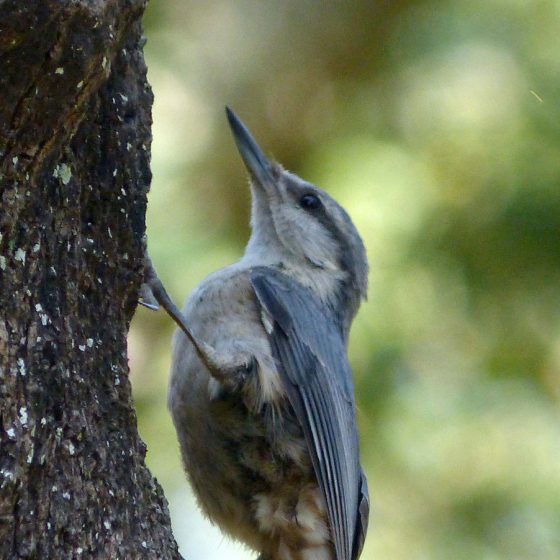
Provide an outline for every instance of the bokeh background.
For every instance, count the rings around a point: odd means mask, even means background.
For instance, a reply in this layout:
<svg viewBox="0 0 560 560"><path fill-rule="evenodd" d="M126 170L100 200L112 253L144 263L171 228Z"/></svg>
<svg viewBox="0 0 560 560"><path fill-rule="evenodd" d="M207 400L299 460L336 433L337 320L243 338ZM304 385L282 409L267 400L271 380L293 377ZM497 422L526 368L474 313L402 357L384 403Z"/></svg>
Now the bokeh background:
<svg viewBox="0 0 560 560"><path fill-rule="evenodd" d="M223 109L229 103L252 130L266 152L300 175L326 189L347 208L366 241L371 267L369 298L354 324L349 352L356 380L364 464L369 477L374 510L363 559L420 560L560 560L560 2L552 0L461 0L316 2L309 0L264 1L168 0L150 3L145 19L149 76L155 95L152 158L154 176L148 208L148 233L151 256L174 299L180 303L207 274L240 258L248 235L249 194L245 172L230 135ZM165 404L173 324L165 314L138 311L129 340L133 386L141 433L148 446L148 463L166 491L178 540L188 559L250 559L253 554L227 541L200 516L183 476L174 432Z"/></svg>

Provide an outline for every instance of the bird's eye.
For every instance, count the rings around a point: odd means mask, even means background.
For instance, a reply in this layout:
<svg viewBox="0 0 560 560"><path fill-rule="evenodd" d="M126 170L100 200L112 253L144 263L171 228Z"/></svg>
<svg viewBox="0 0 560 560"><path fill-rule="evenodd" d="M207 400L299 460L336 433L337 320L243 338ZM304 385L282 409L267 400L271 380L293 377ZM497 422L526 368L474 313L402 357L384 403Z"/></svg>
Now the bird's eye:
<svg viewBox="0 0 560 560"><path fill-rule="evenodd" d="M303 195L300 199L299 203L302 208L306 210L315 210L319 208L322 204L320 200L315 194L307 194Z"/></svg>

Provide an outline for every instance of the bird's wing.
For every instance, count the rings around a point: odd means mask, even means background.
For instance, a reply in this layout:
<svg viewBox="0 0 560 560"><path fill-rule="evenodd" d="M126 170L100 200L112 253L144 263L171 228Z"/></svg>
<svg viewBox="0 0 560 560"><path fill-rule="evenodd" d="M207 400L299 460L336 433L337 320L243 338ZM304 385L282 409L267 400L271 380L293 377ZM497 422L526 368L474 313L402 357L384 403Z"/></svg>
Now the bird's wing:
<svg viewBox="0 0 560 560"><path fill-rule="evenodd" d="M337 560L355 560L360 554L366 532L369 507L367 484L359 463L359 450L352 378L343 335L331 311L324 308L310 290L276 270L262 267L252 270L251 282L259 303L274 356L290 402L303 429L315 472L326 503Z"/></svg>

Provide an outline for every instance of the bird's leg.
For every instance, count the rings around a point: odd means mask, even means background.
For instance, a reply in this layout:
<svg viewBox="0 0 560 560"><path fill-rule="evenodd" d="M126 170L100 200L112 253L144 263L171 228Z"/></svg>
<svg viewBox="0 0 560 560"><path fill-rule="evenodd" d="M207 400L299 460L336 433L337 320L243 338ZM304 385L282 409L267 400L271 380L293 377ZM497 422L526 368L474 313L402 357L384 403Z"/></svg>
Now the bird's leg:
<svg viewBox="0 0 560 560"><path fill-rule="evenodd" d="M197 340L187 325L186 319L183 314L171 299L156 272L146 250L144 260L144 282L140 291L140 299L139 303L152 310L159 310L159 305L163 308L185 334L193 345L198 355L201 360L211 372L216 368L215 358L212 354L212 349L206 344Z"/></svg>
<svg viewBox="0 0 560 560"><path fill-rule="evenodd" d="M140 298L139 303L152 310L159 310L160 306L166 311L184 333L193 345L200 359L215 379L228 388L235 389L252 373L256 370L256 359L248 353L242 351L226 352L220 352L208 344L197 339L187 325L186 318L171 299L158 276L146 250L144 260L144 282L140 290Z"/></svg>

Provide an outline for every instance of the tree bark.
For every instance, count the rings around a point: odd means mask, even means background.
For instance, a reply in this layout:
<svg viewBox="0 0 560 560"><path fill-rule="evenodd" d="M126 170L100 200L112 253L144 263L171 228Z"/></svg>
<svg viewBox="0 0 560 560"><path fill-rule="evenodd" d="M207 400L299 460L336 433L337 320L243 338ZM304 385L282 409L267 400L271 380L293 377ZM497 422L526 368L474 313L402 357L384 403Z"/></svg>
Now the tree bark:
<svg viewBox="0 0 560 560"><path fill-rule="evenodd" d="M164 495L144 464L145 448L138 435L128 376L126 337L142 280L146 198L151 177L149 168L152 94L146 79L141 21L145 0L0 0L0 521L0 559L133 558L179 559Z"/></svg>

